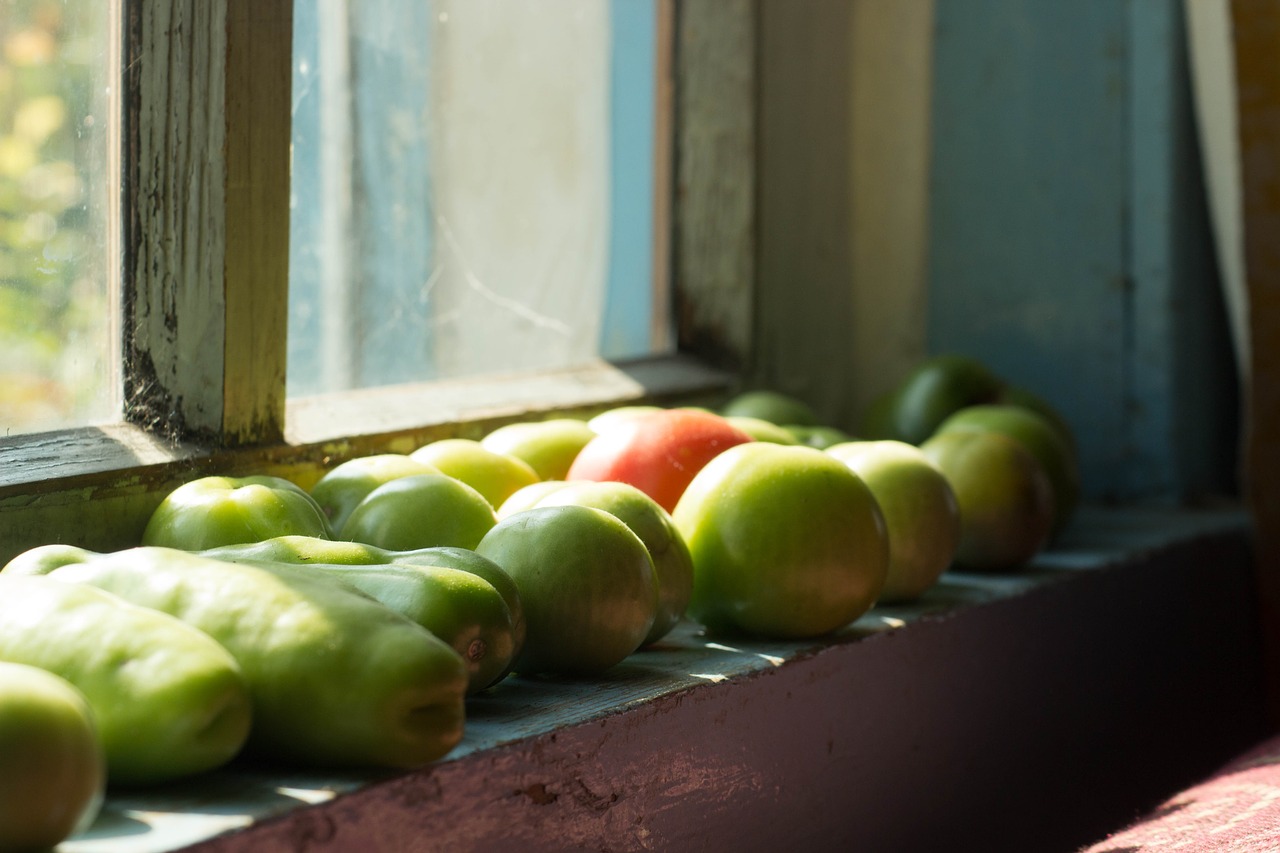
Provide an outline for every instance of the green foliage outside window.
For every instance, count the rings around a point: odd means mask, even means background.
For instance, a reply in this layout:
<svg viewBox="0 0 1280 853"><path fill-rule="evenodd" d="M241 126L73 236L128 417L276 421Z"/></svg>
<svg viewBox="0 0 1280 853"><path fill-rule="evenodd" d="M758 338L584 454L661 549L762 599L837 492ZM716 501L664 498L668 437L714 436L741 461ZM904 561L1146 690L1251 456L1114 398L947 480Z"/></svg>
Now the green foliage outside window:
<svg viewBox="0 0 1280 853"><path fill-rule="evenodd" d="M110 120L107 17L113 4L98 0L0 0L0 435L93 422L110 416L114 389L107 228L108 186L115 178L107 173L107 140Z"/></svg>

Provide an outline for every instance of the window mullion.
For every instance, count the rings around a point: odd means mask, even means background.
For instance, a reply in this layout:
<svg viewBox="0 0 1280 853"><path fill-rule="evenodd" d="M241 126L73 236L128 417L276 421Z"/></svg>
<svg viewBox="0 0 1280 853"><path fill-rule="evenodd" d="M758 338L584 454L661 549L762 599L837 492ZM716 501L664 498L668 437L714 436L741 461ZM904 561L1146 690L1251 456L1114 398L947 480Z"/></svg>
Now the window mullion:
<svg viewBox="0 0 1280 853"><path fill-rule="evenodd" d="M235 445L276 441L283 431L287 304L290 83L293 0L176 0L170 3L129 3L129 61L126 76L130 104L126 180L128 185L125 318L126 412L130 420L169 434Z"/></svg>

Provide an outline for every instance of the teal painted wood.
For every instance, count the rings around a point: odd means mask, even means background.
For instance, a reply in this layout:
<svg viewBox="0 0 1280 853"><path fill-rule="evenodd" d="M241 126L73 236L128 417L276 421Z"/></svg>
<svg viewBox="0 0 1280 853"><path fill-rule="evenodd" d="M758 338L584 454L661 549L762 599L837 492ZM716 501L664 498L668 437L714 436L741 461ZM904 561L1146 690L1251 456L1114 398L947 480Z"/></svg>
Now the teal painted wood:
<svg viewBox="0 0 1280 853"><path fill-rule="evenodd" d="M962 351L981 358L1009 380L1039 392L1063 411L1079 437L1086 486L1094 496L1119 491L1124 463L1127 243L1125 230L1126 140L1126 4L1110 0L1046 3L1035 0L943 0L937 4L935 53L927 337L930 351Z"/></svg>
<svg viewBox="0 0 1280 853"><path fill-rule="evenodd" d="M1064 411L1079 437L1085 491L1088 497L1171 500L1229 488L1234 466L1235 387L1214 271L1191 116L1181 4L1103 0L1051 5L1030 0L943 1L937 9L928 339L930 351L963 351L982 358L1005 377L1039 392Z"/></svg>
<svg viewBox="0 0 1280 853"><path fill-rule="evenodd" d="M641 357L652 353L654 246L654 154L656 102L657 16L654 0L610 0L611 57L610 114L610 235L605 307L600 336L600 352L603 357L617 359Z"/></svg>

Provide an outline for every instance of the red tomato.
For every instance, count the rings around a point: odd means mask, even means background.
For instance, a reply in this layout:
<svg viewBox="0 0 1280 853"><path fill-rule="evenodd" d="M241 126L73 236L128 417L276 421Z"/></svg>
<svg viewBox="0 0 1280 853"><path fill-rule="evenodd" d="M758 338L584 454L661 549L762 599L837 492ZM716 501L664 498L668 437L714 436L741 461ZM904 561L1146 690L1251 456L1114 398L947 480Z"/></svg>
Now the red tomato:
<svg viewBox="0 0 1280 853"><path fill-rule="evenodd" d="M720 416L703 410L687 409L670 409L657 411L628 419L593 439L583 448L568 471L567 480L617 481L630 484L648 495L670 513L690 481L710 460L731 447L752 441L751 437Z"/></svg>

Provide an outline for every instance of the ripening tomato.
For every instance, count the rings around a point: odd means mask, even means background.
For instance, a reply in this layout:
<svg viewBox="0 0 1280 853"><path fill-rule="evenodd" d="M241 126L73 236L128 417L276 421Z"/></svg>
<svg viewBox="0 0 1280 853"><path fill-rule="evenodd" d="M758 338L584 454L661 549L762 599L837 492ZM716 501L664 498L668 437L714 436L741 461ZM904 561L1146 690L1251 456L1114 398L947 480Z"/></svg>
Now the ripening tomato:
<svg viewBox="0 0 1280 853"><path fill-rule="evenodd" d="M592 439L580 452L568 472L567 480L617 481L630 484L651 497L664 509L671 512L691 480L709 461L731 447L753 441L750 436L719 415L696 409L667 409L640 415L621 423Z"/></svg>

